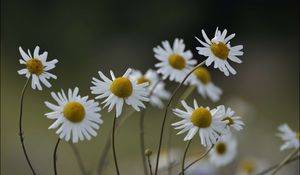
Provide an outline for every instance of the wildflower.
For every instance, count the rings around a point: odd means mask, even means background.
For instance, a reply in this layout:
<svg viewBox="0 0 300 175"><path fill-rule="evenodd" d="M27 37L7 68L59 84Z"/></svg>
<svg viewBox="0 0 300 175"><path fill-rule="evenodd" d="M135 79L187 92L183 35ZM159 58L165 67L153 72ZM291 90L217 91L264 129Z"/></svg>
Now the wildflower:
<svg viewBox="0 0 300 175"><path fill-rule="evenodd" d="M208 96L211 100L215 102L219 100L222 93L222 91L219 87L215 86L213 82L211 80L211 75L209 71L205 68L204 67L200 67L196 69L190 77L189 81L191 85L195 85L196 86L198 91L202 96L204 98L206 98Z"/></svg>
<svg viewBox="0 0 300 175"><path fill-rule="evenodd" d="M162 80L161 82L158 75L154 70L150 69L144 75L139 71L138 70L134 70L130 75L129 78L136 82L137 84L141 84L147 82L150 84L147 86L147 90L150 94L152 90L153 91L150 97L149 97L151 106L152 105L161 108L163 108L164 105L162 100L167 100L170 98L171 94L165 88L165 84Z"/></svg>
<svg viewBox="0 0 300 175"><path fill-rule="evenodd" d="M298 149L299 147L300 137L300 133L298 132L294 132L286 123L279 126L278 129L281 132L276 135L279 136L285 143L281 146L280 150L286 150L284 149L294 148Z"/></svg>
<svg viewBox="0 0 300 175"><path fill-rule="evenodd" d="M97 94L96 99L107 98L101 103L105 103L104 107L109 106L108 109L109 113L116 105L116 114L117 118L122 112L124 101L129 105L131 105L136 111L140 111L140 107L145 108L145 105L141 101L149 101L148 96L147 98L148 93L146 89L149 83L138 84L134 81L130 80L128 77L132 70L128 68L124 75L116 78L113 72L111 70L110 72L112 80L108 79L101 71L97 72L103 81L93 78L92 82L94 86L91 86L92 94Z"/></svg>
<svg viewBox="0 0 300 175"><path fill-rule="evenodd" d="M231 127L238 131L242 130L244 125L244 122L242 121L240 116L234 116L235 112L231 108L227 108L227 110L224 105L221 105L216 108L220 109L218 111L221 115L222 116L221 119L226 122L226 127L229 131Z"/></svg>
<svg viewBox="0 0 300 175"><path fill-rule="evenodd" d="M39 54L39 50L40 50L39 46L36 46L34 50L33 57L31 54L29 50L28 49L28 54L25 53L21 47L19 47L19 50L21 55L23 59L19 60L20 64L24 64L27 67L18 71L18 74L23 75L24 75L28 78L32 77L31 86L34 89L42 90L42 87L40 81L47 87L50 89L51 85L48 80L48 79L52 78L54 79L58 78L56 76L48 72L50 70L54 68L55 68L55 64L59 61L56 59L46 62L47 57L48 53L44 52L43 54Z"/></svg>
<svg viewBox="0 0 300 175"><path fill-rule="evenodd" d="M211 145L216 143L217 139L224 133L225 133L225 122L221 120L219 114L218 109L214 109L210 110L208 107L204 108L205 107L199 107L195 99L194 102L194 108L191 107L187 105L185 101L181 101L181 103L185 109L187 111L185 111L178 109L174 109L174 114L181 118L183 118L184 119L180 121L172 124L172 126L175 126L175 129L180 129L182 130L176 134L181 134L188 131L188 134L185 136L184 141L191 140L197 132L199 132L200 140L201 140L201 144L206 147L206 146L210 147Z"/></svg>
<svg viewBox="0 0 300 175"><path fill-rule="evenodd" d="M155 54L154 56L159 60L159 61L161 61L154 66L158 68L157 72L162 74L163 75L163 79L165 79L169 77L170 82L171 81L175 80L177 82L181 82L191 69L197 63L196 60L190 58L194 57L193 56L191 51L190 50L184 51L185 47L185 44L183 43L183 39L175 39L173 46L173 48L171 48L170 44L167 40L162 42L163 48L160 46L155 47L153 50Z"/></svg>
<svg viewBox="0 0 300 175"><path fill-rule="evenodd" d="M214 38L210 40L207 36L203 29L202 34L205 40L205 42L196 37L196 39L205 47L197 47L198 53L207 57L206 64L207 66L211 65L212 62L214 62L214 68L218 68L221 71L227 76L229 76L230 72L232 74L236 74L236 72L231 66L228 62L228 59L232 61L237 63L241 63L242 61L236 56L242 56L243 54L242 50L244 46L240 45L234 46L233 47L230 45L230 41L233 37L234 39L235 34L232 34L227 37L226 36L227 32L226 28L221 34L221 32L217 27Z"/></svg>
<svg viewBox="0 0 300 175"><path fill-rule="evenodd" d="M268 163L260 159L254 158L247 158L243 160L242 160L240 164L239 165L236 175L254 175L261 172L262 171L267 167L269 166Z"/></svg>
<svg viewBox="0 0 300 175"><path fill-rule="evenodd" d="M95 130L99 129L99 124L102 124L103 122L99 113L101 109L98 103L93 100L88 100L88 96L81 97L78 93L80 89L76 87L73 91L70 89L68 90L68 94L66 95L63 90L57 93L52 92L51 95L58 105L55 105L46 101L45 103L47 107L54 111L45 114L49 119L53 119L57 120L48 128L53 129L59 127L59 128L56 132L62 140L63 138L67 141L71 140L70 139L72 133L72 142L76 144L80 138L81 141L85 139L90 140L92 136L96 136L97 134Z"/></svg>

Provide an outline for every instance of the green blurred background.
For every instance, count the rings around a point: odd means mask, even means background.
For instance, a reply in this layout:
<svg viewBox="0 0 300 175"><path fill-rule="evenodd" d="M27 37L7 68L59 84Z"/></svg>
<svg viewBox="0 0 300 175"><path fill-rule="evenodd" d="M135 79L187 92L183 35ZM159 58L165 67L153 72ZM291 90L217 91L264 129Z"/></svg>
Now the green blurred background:
<svg viewBox="0 0 300 175"><path fill-rule="evenodd" d="M232 45L244 44L243 64L232 64L239 74L235 76L226 77L218 71L212 69L214 82L223 89L224 93L221 101L215 104L203 99L196 92L188 99L189 103L194 97L204 105L215 106L219 104L230 106L246 121L246 128L238 134L239 144L239 154L236 160L227 167L220 170L221 174L234 174L240 161L249 156L258 158L272 164L282 159L289 151L279 152L281 141L275 134L280 123L287 122L295 131L299 129L299 0L275 1L268 0L263 2L259 0L239 1L228 0L220 1L213 0L201 1L197 0L181 1L140 1L136 0L122 1L69 1L1 0L1 175L30 174L19 142L18 127L19 96L26 79L16 73L24 67L17 62L21 58L18 50L19 46L33 50L36 45L40 46L42 51L49 51L48 59L58 59L59 63L52 72L58 76L58 80L52 80L52 88L39 91L28 88L25 96L24 119L25 143L33 165L39 174L53 174L52 163L52 153L57 137L54 130L47 129L52 122L43 115L49 111L42 102L51 100L50 92L79 86L81 95L90 95L91 78L101 69L106 75L111 68L119 76L129 67L145 71L158 61L154 58L152 48L165 40L173 41L176 37L183 38L188 48L193 52L195 58L199 61L205 59L198 55L195 48L199 45L194 36L201 37L201 29L205 29L211 38L216 27L228 29L229 33L237 33L236 37L231 41ZM142 174L142 167L140 157L138 123L139 113L135 113L122 127L116 142L121 174ZM77 146L87 169L92 171L97 165L104 143L110 132L112 115L105 109L101 111L104 122L99 131L98 136L90 141L80 142ZM156 151L160 124L163 112L157 109L149 108L146 113L146 146ZM63 141L58 150L58 171L62 174L80 174L76 160L69 144ZM201 149L199 138L195 138L189 156L198 156ZM183 136L173 136L173 145L181 151L184 147ZM111 151L108 153L109 161L104 174L115 174ZM282 170L290 174L299 174L299 166L295 163ZM167 88L172 91L176 84L169 82Z"/></svg>

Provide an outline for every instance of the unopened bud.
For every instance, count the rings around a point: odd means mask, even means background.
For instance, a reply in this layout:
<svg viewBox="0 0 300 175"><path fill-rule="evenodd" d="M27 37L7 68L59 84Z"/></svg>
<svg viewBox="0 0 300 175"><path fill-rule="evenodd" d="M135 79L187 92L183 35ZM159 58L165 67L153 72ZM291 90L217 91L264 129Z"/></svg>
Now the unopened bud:
<svg viewBox="0 0 300 175"><path fill-rule="evenodd" d="M147 156L151 156L152 152L150 149L146 149L145 152L146 157Z"/></svg>

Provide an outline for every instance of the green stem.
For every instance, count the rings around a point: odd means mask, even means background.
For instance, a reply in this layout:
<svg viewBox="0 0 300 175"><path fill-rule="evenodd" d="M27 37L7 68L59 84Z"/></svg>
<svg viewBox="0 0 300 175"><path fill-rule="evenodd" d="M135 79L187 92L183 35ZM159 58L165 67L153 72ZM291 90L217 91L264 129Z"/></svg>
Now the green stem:
<svg viewBox="0 0 300 175"><path fill-rule="evenodd" d="M286 162L290 160L293 156L299 152L299 148L297 149L296 149L292 152L286 157L284 157L286 158L282 160L284 161L281 161L275 169L273 173L271 174L274 175L284 166Z"/></svg>
<svg viewBox="0 0 300 175"><path fill-rule="evenodd" d="M116 170L117 174L118 175L120 175L118 164L117 159L115 148L115 129L117 117L116 114L113 120L112 136L112 144L113 156Z"/></svg>
<svg viewBox="0 0 300 175"><path fill-rule="evenodd" d="M182 168L181 166L182 170L182 175L184 175L184 170L185 172L184 168L185 160L188 149L191 143L192 139L190 140L189 140L186 146L183 157L182 162Z"/></svg>
<svg viewBox="0 0 300 175"><path fill-rule="evenodd" d="M150 175L153 175L152 170L151 162L150 159L150 155L147 155L147 159L150 173Z"/></svg>
<svg viewBox="0 0 300 175"><path fill-rule="evenodd" d="M56 165L57 159L57 152L58 146L60 142L61 139L59 138L57 141L57 142L54 149L53 160L54 170L54 174L57 175L58 174L57 171L57 163Z"/></svg>

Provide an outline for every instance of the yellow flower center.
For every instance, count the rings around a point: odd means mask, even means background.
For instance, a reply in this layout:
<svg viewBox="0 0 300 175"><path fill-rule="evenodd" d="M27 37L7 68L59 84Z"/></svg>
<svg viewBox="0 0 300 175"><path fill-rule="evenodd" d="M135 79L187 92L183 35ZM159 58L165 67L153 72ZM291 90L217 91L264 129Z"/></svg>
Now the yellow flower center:
<svg viewBox="0 0 300 175"><path fill-rule="evenodd" d="M196 109L192 112L191 121L192 122L194 126L196 126L200 128L206 128L210 126L212 121L212 116L210 112L206 109L202 107Z"/></svg>
<svg viewBox="0 0 300 175"><path fill-rule="evenodd" d="M224 43L220 42L216 43L211 44L210 48L214 55L219 58L223 60L226 60L229 54L229 48Z"/></svg>
<svg viewBox="0 0 300 175"><path fill-rule="evenodd" d="M150 86L151 82L151 81L143 76L137 79L137 84L140 84L148 82Z"/></svg>
<svg viewBox="0 0 300 175"><path fill-rule="evenodd" d="M300 139L300 132L297 132L296 135L296 137L299 141Z"/></svg>
<svg viewBox="0 0 300 175"><path fill-rule="evenodd" d="M132 93L133 89L131 81L127 78L123 77L118 77L120 78L116 78L112 83L110 89L113 94L121 98L125 98L130 96Z"/></svg>
<svg viewBox="0 0 300 175"><path fill-rule="evenodd" d="M241 166L242 171L248 173L246 174L250 174L254 172L256 168L254 163L251 161L244 161Z"/></svg>
<svg viewBox="0 0 300 175"><path fill-rule="evenodd" d="M31 59L26 62L26 66L29 72L32 74L41 75L39 74L43 73L44 69L44 67L41 61L37 59L33 58L34 59Z"/></svg>
<svg viewBox="0 0 300 175"><path fill-rule="evenodd" d="M228 121L227 125L230 126L234 124L234 123L233 119L227 116L223 118L222 121Z"/></svg>
<svg viewBox="0 0 300 175"><path fill-rule="evenodd" d="M173 54L169 56L168 60L170 65L175 69L183 70L181 69L185 68L186 63L184 58L180 55L176 54Z"/></svg>
<svg viewBox="0 0 300 175"><path fill-rule="evenodd" d="M223 142L219 142L216 146L216 150L217 154L222 155L227 151L227 145Z"/></svg>
<svg viewBox="0 0 300 175"><path fill-rule="evenodd" d="M194 73L198 80L202 82L204 84L206 84L210 82L211 80L211 76L209 72L206 68L201 67L197 68L194 72Z"/></svg>
<svg viewBox="0 0 300 175"><path fill-rule="evenodd" d="M74 123L78 123L82 121L84 119L85 115L85 110L83 106L83 105L78 102L74 102L76 101L72 102L71 102L66 105L65 106L63 111L64 115L65 118Z"/></svg>

